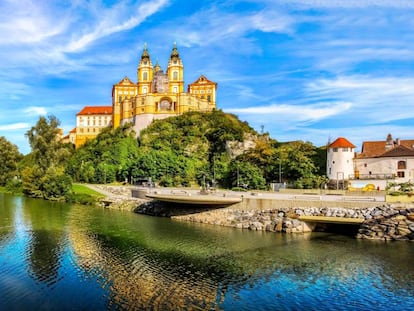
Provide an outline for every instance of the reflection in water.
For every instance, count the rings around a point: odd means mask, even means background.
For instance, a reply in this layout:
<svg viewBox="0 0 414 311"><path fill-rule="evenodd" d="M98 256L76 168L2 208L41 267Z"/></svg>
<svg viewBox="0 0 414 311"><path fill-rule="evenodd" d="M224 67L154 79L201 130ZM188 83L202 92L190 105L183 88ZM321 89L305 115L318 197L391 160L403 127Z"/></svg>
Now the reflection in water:
<svg viewBox="0 0 414 311"><path fill-rule="evenodd" d="M29 263L32 276L39 281L51 284L56 282L62 254L62 250L64 246L64 227L68 210L63 204L55 203L49 203L47 208L38 203L45 201L33 200L25 200L23 211L24 218L28 226L31 227L31 237L27 252L29 255Z"/></svg>
<svg viewBox="0 0 414 311"><path fill-rule="evenodd" d="M352 309L405 310L414 308L414 245L410 243L380 243L369 241L359 241L338 235L322 233L303 235L290 235L245 231L213 226L176 222L165 219L75 205L53 204L39 200L21 199L20 204L7 203L10 208L0 209L3 228L7 227L8 241L0 245L0 290L5 298L0 306L24 309L99 309L210 310L215 309L236 310L287 310L300 309L347 310ZM19 225L19 215L23 215L24 225ZM9 252L14 254L11 262Z"/></svg>
<svg viewBox="0 0 414 311"><path fill-rule="evenodd" d="M13 236L14 230L13 221L14 223L14 215L18 202L16 202L18 198L11 196L7 196L0 193L0 248L4 244Z"/></svg>

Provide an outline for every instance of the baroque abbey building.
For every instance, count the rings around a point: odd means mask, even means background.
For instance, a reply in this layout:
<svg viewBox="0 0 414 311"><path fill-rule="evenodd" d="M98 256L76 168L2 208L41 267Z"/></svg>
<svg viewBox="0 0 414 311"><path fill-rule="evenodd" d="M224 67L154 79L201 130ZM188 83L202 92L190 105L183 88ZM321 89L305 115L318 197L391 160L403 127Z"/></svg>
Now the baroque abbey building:
<svg viewBox="0 0 414 311"><path fill-rule="evenodd" d="M161 119L182 114L189 111L198 111L205 112L214 110L216 107L216 95L217 83L210 81L203 74L194 82L188 85L187 90L185 92L184 77L184 68L182 60L175 44L174 44L165 73L157 62L154 66L148 50L145 44L137 70L137 83L132 82L127 76L112 87L112 101L113 113L112 124L114 128L126 123L132 123L136 132L138 133L149 125L154 119Z"/></svg>
<svg viewBox="0 0 414 311"><path fill-rule="evenodd" d="M137 69L137 84L126 77L112 87L112 106L86 106L77 114L76 126L64 140L75 144L77 149L88 140L95 138L106 126L111 125L115 128L127 123L131 123L138 136L140 131L150 125L153 120L166 118L172 116L177 116L189 111L197 111L204 112L213 111L216 107L216 95L217 83L211 81L202 75L194 82L189 84L186 91L184 81L184 66L175 43L171 53L165 73L157 61L154 66L146 45L144 47Z"/></svg>

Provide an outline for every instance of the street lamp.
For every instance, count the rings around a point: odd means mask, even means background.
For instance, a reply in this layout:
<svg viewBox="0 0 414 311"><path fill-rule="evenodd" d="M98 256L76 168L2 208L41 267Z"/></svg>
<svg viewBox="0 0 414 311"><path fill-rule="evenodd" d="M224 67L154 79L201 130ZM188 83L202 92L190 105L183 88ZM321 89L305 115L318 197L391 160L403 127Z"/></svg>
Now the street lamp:
<svg viewBox="0 0 414 311"><path fill-rule="evenodd" d="M237 161L237 187L239 187L239 166Z"/></svg>
<svg viewBox="0 0 414 311"><path fill-rule="evenodd" d="M279 164L279 183L281 183L281 173L282 175L281 168L281 160L282 159L278 158Z"/></svg>

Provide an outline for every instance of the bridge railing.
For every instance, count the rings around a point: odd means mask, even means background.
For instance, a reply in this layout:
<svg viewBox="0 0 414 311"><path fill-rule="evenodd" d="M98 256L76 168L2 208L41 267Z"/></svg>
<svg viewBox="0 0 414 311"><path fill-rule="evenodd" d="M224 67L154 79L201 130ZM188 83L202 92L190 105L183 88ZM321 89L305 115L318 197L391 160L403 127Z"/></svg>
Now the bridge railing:
<svg viewBox="0 0 414 311"><path fill-rule="evenodd" d="M380 180L395 179L395 174L359 174L357 175L349 175L349 179L354 180L371 180L375 179Z"/></svg>

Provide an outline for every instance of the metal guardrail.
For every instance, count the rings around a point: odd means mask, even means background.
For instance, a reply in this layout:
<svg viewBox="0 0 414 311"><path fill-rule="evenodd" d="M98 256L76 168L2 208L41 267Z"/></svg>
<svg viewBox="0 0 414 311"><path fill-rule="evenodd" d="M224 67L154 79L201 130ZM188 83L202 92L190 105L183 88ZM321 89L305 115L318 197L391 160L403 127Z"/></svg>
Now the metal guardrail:
<svg viewBox="0 0 414 311"><path fill-rule="evenodd" d="M395 174L360 174L358 175L349 175L349 179L354 180L380 180L395 179Z"/></svg>

